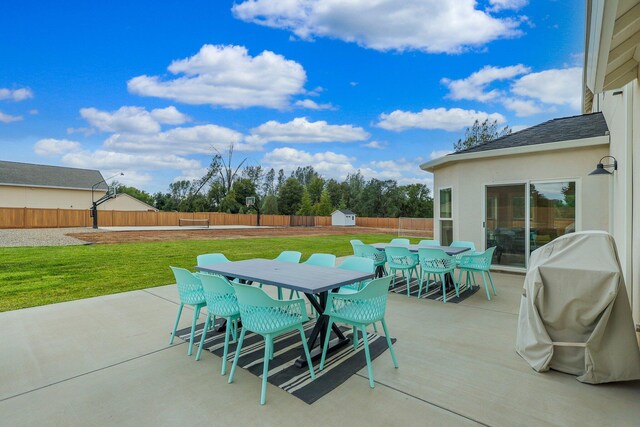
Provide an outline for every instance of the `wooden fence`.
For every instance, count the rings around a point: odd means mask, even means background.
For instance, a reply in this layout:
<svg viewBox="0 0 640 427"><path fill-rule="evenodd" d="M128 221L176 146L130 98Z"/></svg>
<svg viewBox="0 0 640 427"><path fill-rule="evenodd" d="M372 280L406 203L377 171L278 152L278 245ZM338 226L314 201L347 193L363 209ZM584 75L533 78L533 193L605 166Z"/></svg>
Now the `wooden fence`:
<svg viewBox="0 0 640 427"><path fill-rule="evenodd" d="M212 212L198 212L194 213L178 212L132 211L106 211L98 211L98 225L106 227L111 226L177 226L180 219L208 219L211 225L245 225L256 226L256 214L232 214ZM50 228L73 227L90 227L92 223L89 210L24 208L0 208L0 228ZM261 215L261 226L281 226L302 225L331 226L331 216L301 217L282 215ZM356 218L356 226L393 229L397 229L399 224L399 218ZM433 231L433 220L428 218L416 218L411 221L412 228L416 230ZM302 221L296 218L309 218Z"/></svg>

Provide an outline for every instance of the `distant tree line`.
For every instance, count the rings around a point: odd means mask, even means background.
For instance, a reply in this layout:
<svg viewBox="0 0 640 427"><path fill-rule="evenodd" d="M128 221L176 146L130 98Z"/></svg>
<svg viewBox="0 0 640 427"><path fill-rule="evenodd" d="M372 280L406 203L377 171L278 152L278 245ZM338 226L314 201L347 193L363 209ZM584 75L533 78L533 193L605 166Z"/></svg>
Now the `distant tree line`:
<svg viewBox="0 0 640 427"><path fill-rule="evenodd" d="M167 192L159 192L152 195L134 187L119 185L116 191L128 194L163 211L247 213L254 211L245 205L246 197L255 197L262 214L307 215L329 216L335 209L348 209L360 216L371 217L433 217L433 202L429 188L422 184L400 185L394 180L365 179L359 171L349 175L344 181L323 178L312 166L299 167L287 176L283 170L266 169L261 166L243 166L244 160L237 166L232 166L233 146L225 159L217 152L204 177L195 181L182 180L171 183Z"/></svg>

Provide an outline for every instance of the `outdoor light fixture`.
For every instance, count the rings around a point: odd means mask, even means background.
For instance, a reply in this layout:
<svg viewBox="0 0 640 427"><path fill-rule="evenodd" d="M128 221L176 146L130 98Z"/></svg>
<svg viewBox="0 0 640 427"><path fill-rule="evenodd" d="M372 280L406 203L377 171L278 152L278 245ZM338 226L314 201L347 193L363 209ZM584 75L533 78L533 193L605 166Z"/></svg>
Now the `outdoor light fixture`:
<svg viewBox="0 0 640 427"><path fill-rule="evenodd" d="M610 175L613 173L610 171L606 168L613 168L613 172L617 170L617 160L612 156L603 156L600 160L596 167L597 168L588 175ZM613 163L607 164L603 164L603 160L608 158L613 159Z"/></svg>
<svg viewBox="0 0 640 427"><path fill-rule="evenodd" d="M106 183L107 180L113 178L117 176L124 176L124 172L120 172L106 179L104 179L92 185L91 192L92 190L91 196L92 198L91 215L93 219L93 229L97 229L98 227L97 206L108 200L113 197L113 194L110 194L109 191L102 197L96 201L94 199L94 192L97 186L102 183Z"/></svg>

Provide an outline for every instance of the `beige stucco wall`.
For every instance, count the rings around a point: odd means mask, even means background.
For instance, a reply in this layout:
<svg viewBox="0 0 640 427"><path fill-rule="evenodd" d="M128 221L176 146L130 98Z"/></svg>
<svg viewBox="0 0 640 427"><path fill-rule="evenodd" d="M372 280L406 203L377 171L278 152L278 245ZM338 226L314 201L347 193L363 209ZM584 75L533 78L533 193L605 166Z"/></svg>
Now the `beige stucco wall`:
<svg viewBox="0 0 640 427"><path fill-rule="evenodd" d="M577 197L576 205L577 217L576 230L608 230L609 218L609 183L606 177L588 175L601 157L608 154L608 145L602 145L583 148L541 152L462 161L437 167L434 172L434 230L436 239L440 239L439 208L439 188L452 187L452 214L454 223L453 240L471 240L479 249L484 247L484 208L485 186L499 184L522 183L530 181L557 180L575 180Z"/></svg>
<svg viewBox="0 0 640 427"><path fill-rule="evenodd" d="M31 187L8 186L0 185L0 207L58 208L61 209L89 209L91 206L91 191L85 190L78 190ZM94 196L97 200L104 195L105 191L95 191Z"/></svg>
<svg viewBox="0 0 640 427"><path fill-rule="evenodd" d="M102 204L97 208L100 210L109 210L132 211L142 211L157 210L152 207L140 201L133 197L126 194L118 194L117 196Z"/></svg>

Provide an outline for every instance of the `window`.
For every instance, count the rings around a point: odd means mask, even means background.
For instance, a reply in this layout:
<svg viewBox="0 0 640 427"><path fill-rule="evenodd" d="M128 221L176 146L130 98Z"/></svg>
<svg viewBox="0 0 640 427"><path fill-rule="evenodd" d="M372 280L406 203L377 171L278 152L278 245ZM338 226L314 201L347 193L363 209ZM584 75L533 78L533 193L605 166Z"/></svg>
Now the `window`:
<svg viewBox="0 0 640 427"><path fill-rule="evenodd" d="M439 206L440 240L442 245L449 245L453 240L453 230L452 207L452 188L444 188L439 190Z"/></svg>
<svg viewBox="0 0 640 427"><path fill-rule="evenodd" d="M566 181L564 182L554 182L534 183L530 184L530 208L531 212L530 223L530 252L558 237L576 231L576 181Z"/></svg>

